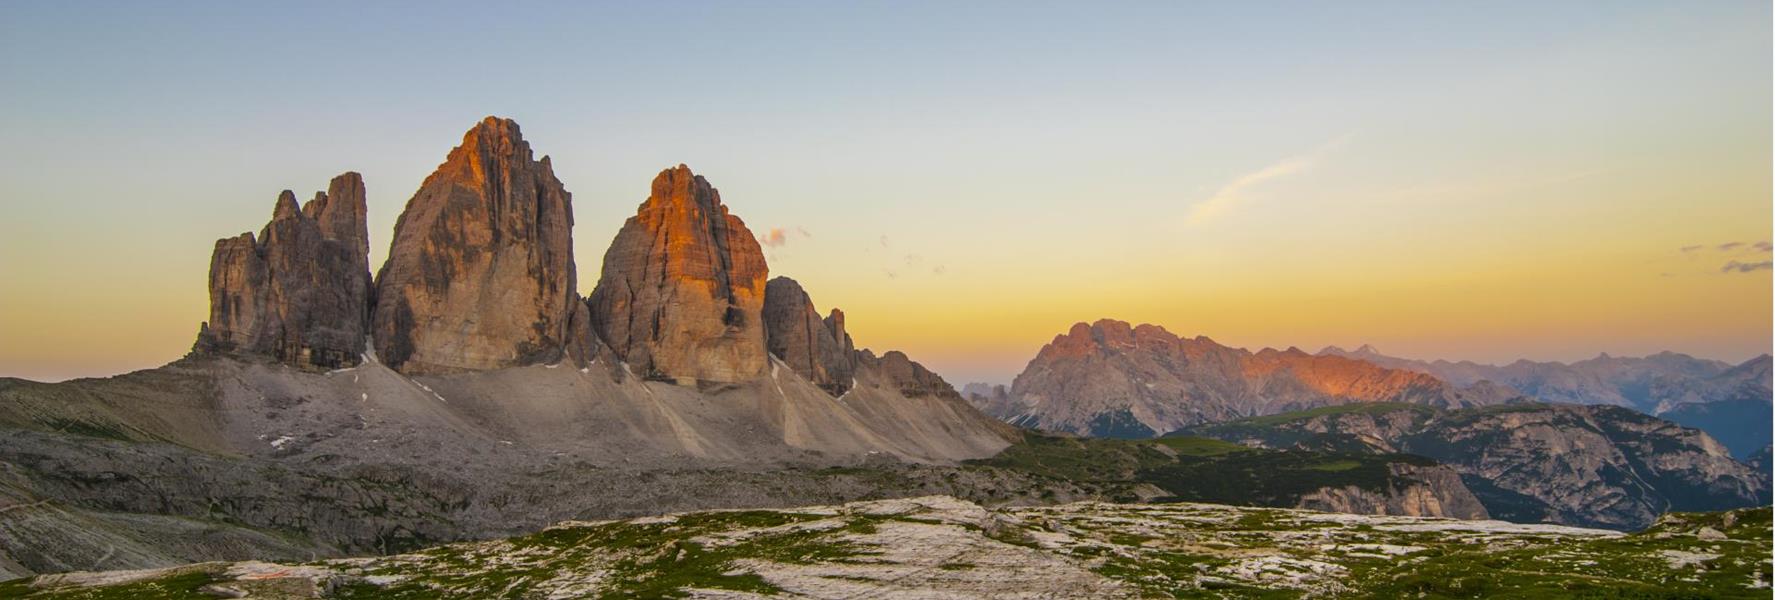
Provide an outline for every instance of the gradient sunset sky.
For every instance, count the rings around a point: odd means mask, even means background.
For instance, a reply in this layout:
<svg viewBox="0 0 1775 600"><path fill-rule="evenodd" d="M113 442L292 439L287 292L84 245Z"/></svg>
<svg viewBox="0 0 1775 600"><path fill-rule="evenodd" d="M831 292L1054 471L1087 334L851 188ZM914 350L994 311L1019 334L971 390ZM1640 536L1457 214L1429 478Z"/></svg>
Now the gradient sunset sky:
<svg viewBox="0 0 1775 600"><path fill-rule="evenodd" d="M683 162L710 180L755 233L769 238L770 271L801 280L821 309L843 307L859 346L902 350L954 382L1008 382L1041 346L1074 322L1116 317L1249 348L1373 344L1391 355L1498 362L1676 351L1737 362L1771 348L1771 15L1768 1L1596 2L1174 3L619 3L192 3L4 2L0 16L0 375L52 380L154 367L185 354L207 311L206 276L213 240L264 226L280 189L307 198L343 170L363 172L369 193L373 269L380 266L400 207L469 127L486 114L514 118L574 195L581 293L591 292L605 248L659 170Z"/></svg>

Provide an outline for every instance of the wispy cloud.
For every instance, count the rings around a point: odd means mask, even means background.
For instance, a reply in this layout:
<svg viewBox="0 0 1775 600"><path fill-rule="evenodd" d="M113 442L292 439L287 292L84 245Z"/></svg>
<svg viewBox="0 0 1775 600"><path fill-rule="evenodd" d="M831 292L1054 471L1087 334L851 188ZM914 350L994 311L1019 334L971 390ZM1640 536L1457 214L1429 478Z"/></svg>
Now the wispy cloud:
<svg viewBox="0 0 1775 600"><path fill-rule="evenodd" d="M785 232L782 228L772 228L764 235L759 238L761 244L770 248L780 247L787 242L787 236Z"/></svg>
<svg viewBox="0 0 1775 600"><path fill-rule="evenodd" d="M1742 255L1762 253L1770 253L1775 247L1767 240L1753 242L1731 241L1715 244L1698 244L1686 245L1679 248L1680 252L1684 254L1693 254L1704 251L1710 251Z"/></svg>
<svg viewBox="0 0 1775 600"><path fill-rule="evenodd" d="M1774 261L1742 262L1734 260L1728 262L1720 268L1721 273L1747 273L1764 270L1769 270L1775 265Z"/></svg>
<svg viewBox="0 0 1775 600"><path fill-rule="evenodd" d="M1221 187L1210 197L1192 205L1185 219L1187 225L1198 225L1218 217L1245 201L1249 191L1267 182L1287 177L1314 168L1324 154L1343 144L1347 138L1339 138L1306 154L1291 157L1235 178Z"/></svg>
<svg viewBox="0 0 1775 600"><path fill-rule="evenodd" d="M778 248L785 245L795 238L809 239L813 236L803 227L797 226L792 228L776 227L771 228L763 235L758 238L763 247Z"/></svg>

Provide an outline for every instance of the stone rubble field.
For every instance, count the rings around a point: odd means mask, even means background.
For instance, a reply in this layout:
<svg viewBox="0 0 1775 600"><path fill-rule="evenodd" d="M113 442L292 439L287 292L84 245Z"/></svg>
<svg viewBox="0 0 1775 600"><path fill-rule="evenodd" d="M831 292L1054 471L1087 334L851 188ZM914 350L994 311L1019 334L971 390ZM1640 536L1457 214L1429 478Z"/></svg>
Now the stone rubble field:
<svg viewBox="0 0 1775 600"><path fill-rule="evenodd" d="M0 597L53 598L720 598L1259 598L1660 597L1769 598L1771 548L1770 508L1668 516L1646 531L1632 534L1552 525L1340 514L1202 504L1117 504L1096 502L992 509L949 497L933 496L781 510L708 511L619 521L567 522L535 534L505 540L447 545L408 554L284 565L260 562L206 563L168 569L48 575L0 583Z"/></svg>

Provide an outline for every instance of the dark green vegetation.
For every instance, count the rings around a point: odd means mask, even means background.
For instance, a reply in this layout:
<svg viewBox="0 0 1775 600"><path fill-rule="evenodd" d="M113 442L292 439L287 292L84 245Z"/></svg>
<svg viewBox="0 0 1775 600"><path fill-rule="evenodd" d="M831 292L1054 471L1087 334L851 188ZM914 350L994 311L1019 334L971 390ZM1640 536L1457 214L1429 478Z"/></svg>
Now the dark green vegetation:
<svg viewBox="0 0 1775 600"><path fill-rule="evenodd" d="M1424 466L1436 464L1427 458L1407 455L1325 451L1255 449L1209 438L1178 436L1144 440L1069 437L1027 432L1022 441L992 458L968 462L970 464L1031 473L1043 477L1086 484L1109 491L1118 501L1134 500L1136 486L1151 485L1164 492L1147 500L1208 502L1248 506L1295 506L1303 496L1328 487L1353 487L1381 493L1410 483L1393 474L1392 464Z"/></svg>

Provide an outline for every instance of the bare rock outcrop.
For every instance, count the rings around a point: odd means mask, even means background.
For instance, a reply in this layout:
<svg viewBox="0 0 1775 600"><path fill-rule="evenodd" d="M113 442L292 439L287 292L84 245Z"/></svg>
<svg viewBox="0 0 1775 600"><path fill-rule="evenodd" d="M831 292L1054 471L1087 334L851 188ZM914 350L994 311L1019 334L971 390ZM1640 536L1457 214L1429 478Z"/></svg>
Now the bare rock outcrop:
<svg viewBox="0 0 1775 600"><path fill-rule="evenodd" d="M209 277L210 319L202 326L194 350L201 352L258 354L301 368L328 369L359 364L365 344L371 294L367 260L368 237L365 222L365 195L362 177L350 171L333 179L328 192L317 193L314 199L299 207L293 193L287 190L277 197L273 217L257 237L250 233L216 241Z"/></svg>
<svg viewBox="0 0 1775 600"><path fill-rule="evenodd" d="M768 350L796 372L834 396L841 395L853 384L854 366L851 340L843 328L843 313L834 308L829 317L822 319L809 296L797 282L790 278L778 276L767 283L763 312Z"/></svg>
<svg viewBox="0 0 1775 600"><path fill-rule="evenodd" d="M1464 485L1459 474L1448 467L1440 465L1415 465L1393 462L1387 467L1398 483L1379 490L1365 489L1356 485L1323 488L1301 498L1296 507L1312 510L1358 514L1456 518L1470 520L1491 518L1481 501Z"/></svg>
<svg viewBox="0 0 1775 600"><path fill-rule="evenodd" d="M761 246L740 218L729 213L715 188L684 165L662 171L653 181L651 195L622 227L605 256L600 280L589 300L593 325L603 342L639 376L682 383L746 381L764 374L767 366L766 329L762 315L768 272Z"/></svg>
<svg viewBox="0 0 1775 600"><path fill-rule="evenodd" d="M548 156L534 161L531 149L513 120L488 117L473 128L408 202L395 227L389 257L378 275L373 325L374 341L380 361L408 374L491 369L587 357L592 343L586 307L578 295L571 236L572 221L571 196L554 174Z"/></svg>

